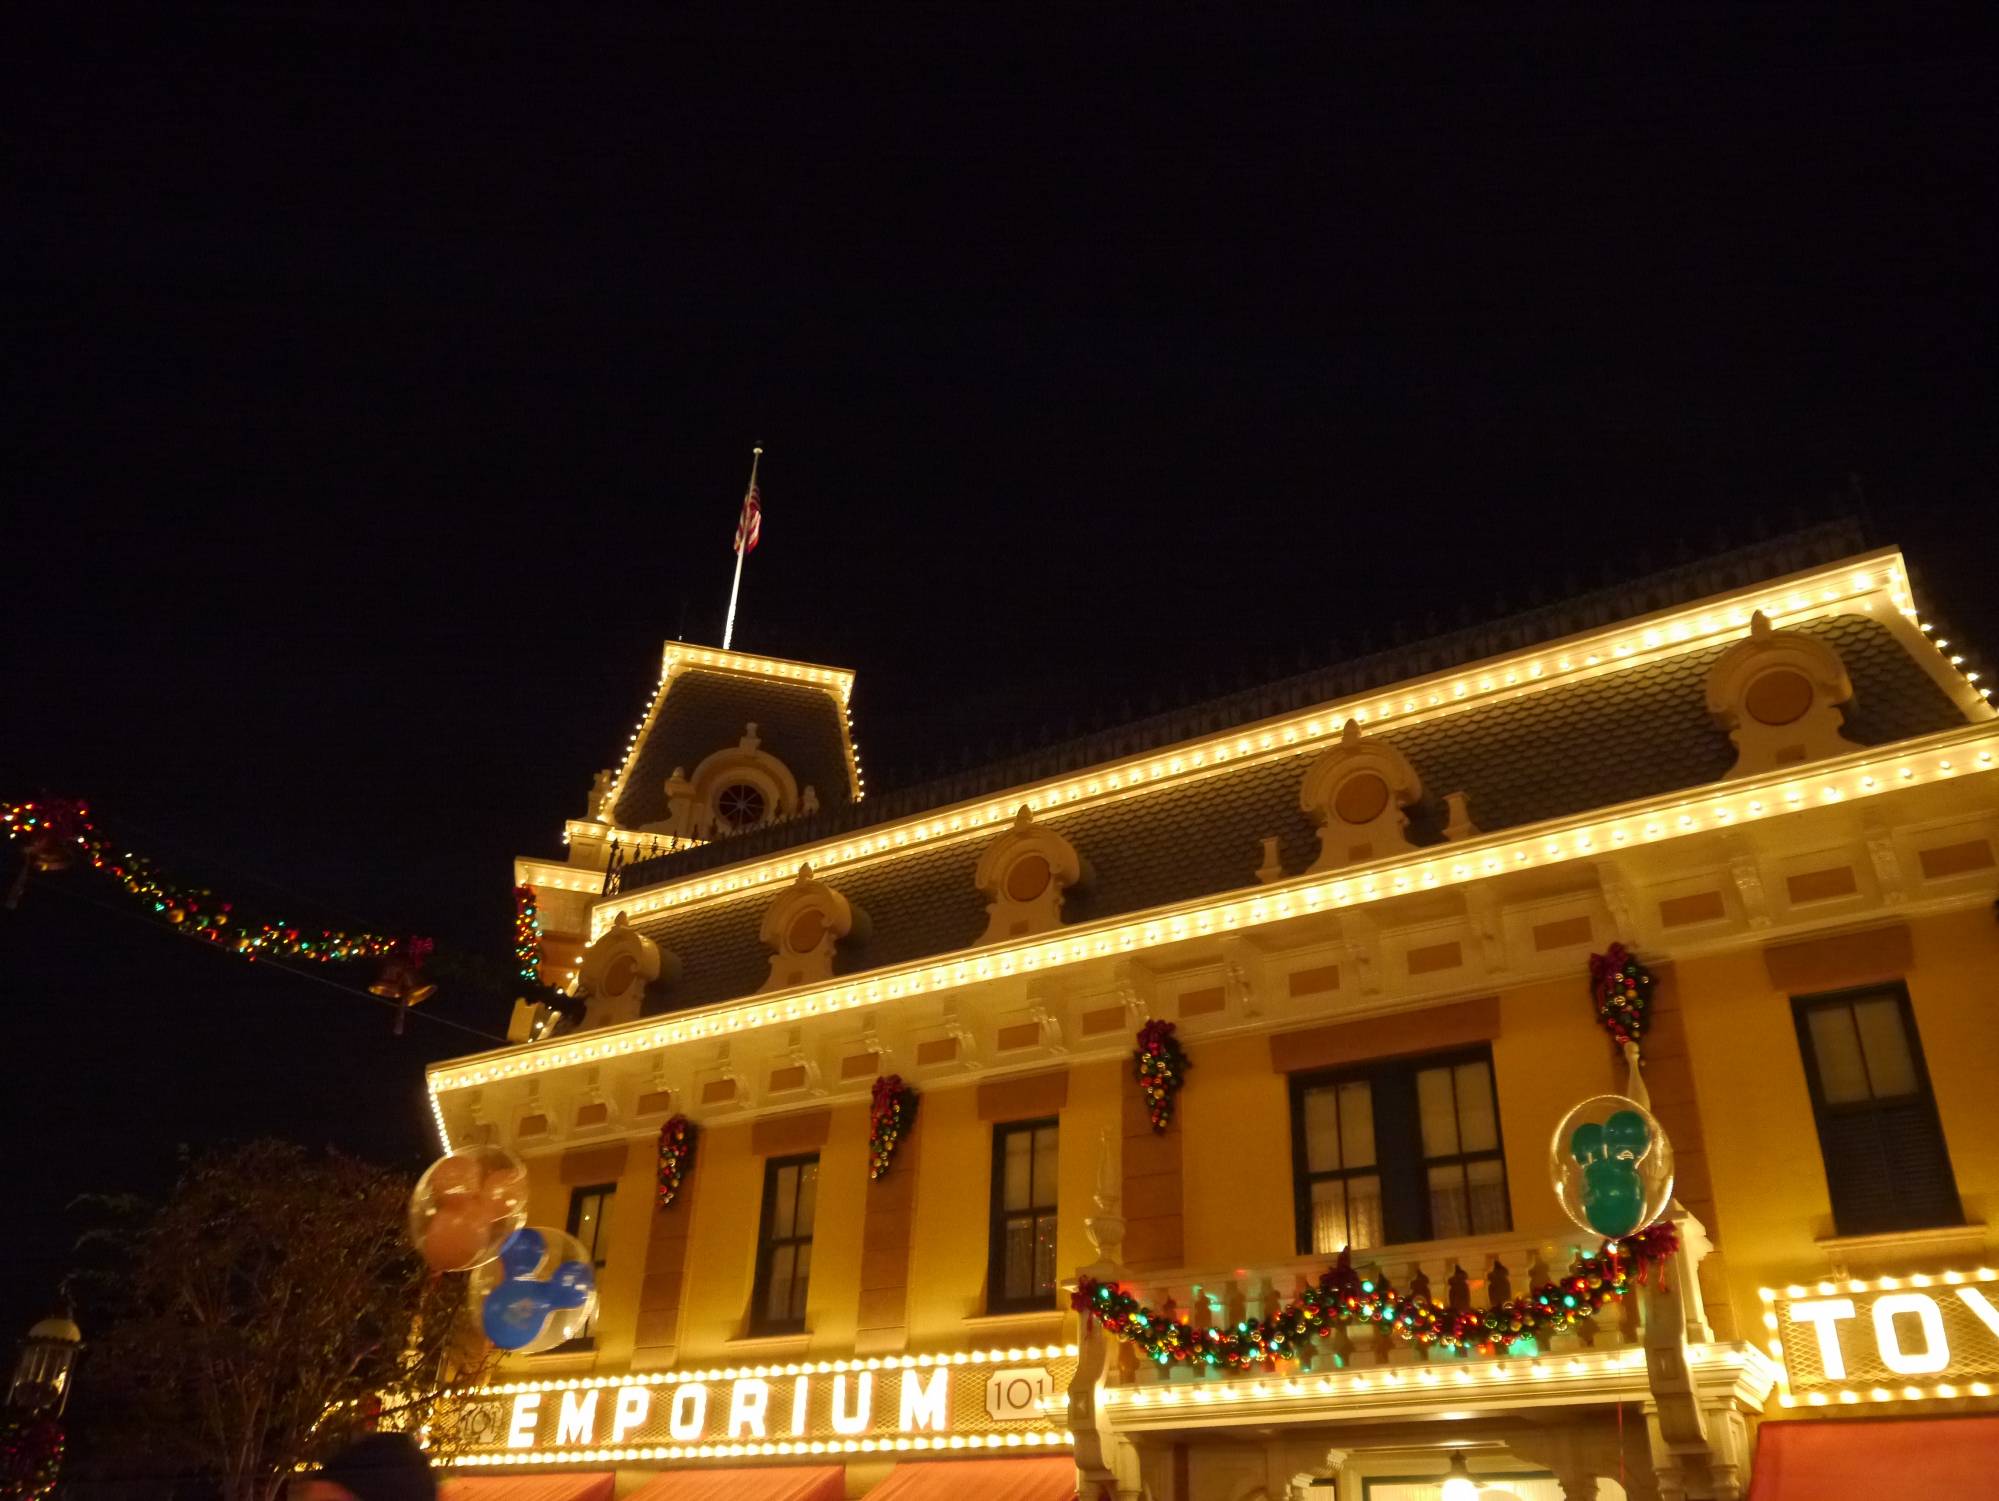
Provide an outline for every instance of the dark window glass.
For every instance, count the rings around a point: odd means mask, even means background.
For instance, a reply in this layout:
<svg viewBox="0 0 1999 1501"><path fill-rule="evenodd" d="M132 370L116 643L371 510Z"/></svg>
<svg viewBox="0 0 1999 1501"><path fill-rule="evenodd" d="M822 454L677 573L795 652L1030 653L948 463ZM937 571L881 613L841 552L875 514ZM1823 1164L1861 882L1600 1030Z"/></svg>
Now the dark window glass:
<svg viewBox="0 0 1999 1501"><path fill-rule="evenodd" d="M1835 1227L1843 1236L1961 1224L1961 1207L1906 992L1900 985L1794 1000L1797 1028L1827 1175Z"/></svg>
<svg viewBox="0 0 1999 1501"><path fill-rule="evenodd" d="M751 1327L756 1334L800 1332L805 1328L806 1300L810 1273L818 1159L815 1155L770 1160L766 1167Z"/></svg>
<svg viewBox="0 0 1999 1501"><path fill-rule="evenodd" d="M615 1195L614 1183L575 1188L571 1193L566 1229L579 1243L600 1278L607 1259L610 1233L611 1210ZM558 1349L588 1348L592 1346L600 1312L594 1309L582 1332Z"/></svg>
<svg viewBox="0 0 1999 1501"><path fill-rule="evenodd" d="M1299 1247L1303 1253L1322 1253L1509 1230L1510 1211L1489 1052L1478 1053L1386 1062L1292 1079L1293 1149Z"/></svg>
<svg viewBox="0 0 1999 1501"><path fill-rule="evenodd" d="M1051 1307L1056 1282L1057 1186L1057 1122L1046 1120L996 1126L994 1136L989 1277L989 1309L997 1313Z"/></svg>

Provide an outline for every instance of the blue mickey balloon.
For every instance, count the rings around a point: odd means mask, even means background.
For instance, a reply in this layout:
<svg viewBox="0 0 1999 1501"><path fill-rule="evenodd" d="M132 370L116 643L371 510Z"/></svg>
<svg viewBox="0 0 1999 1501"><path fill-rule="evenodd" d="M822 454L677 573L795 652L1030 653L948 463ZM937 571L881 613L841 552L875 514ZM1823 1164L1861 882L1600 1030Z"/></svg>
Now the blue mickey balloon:
<svg viewBox="0 0 1999 1501"><path fill-rule="evenodd" d="M482 1325L489 1340L502 1350L519 1350L534 1342L544 1329L549 1316L557 1306L557 1290L551 1282L532 1279L546 1257L547 1241L540 1230L524 1227L513 1232L501 1248L498 1259L504 1275L501 1281L486 1295L482 1305Z"/></svg>

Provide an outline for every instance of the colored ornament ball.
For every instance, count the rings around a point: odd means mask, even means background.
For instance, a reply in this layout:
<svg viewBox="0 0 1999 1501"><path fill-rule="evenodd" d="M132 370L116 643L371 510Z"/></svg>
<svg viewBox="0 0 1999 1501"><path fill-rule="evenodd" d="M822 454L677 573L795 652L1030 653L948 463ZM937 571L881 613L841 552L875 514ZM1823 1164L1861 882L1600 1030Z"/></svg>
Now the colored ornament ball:
<svg viewBox="0 0 1999 1501"><path fill-rule="evenodd" d="M1192 1063L1177 1040L1175 1023L1154 1018L1139 1029L1134 1057L1135 1075L1146 1098L1152 1131L1163 1134L1173 1119L1174 1098L1185 1085L1185 1076Z"/></svg>
<svg viewBox="0 0 1999 1501"><path fill-rule="evenodd" d="M1649 969L1619 943L1613 942L1605 953L1590 956L1591 992L1598 1020L1620 1047L1641 1043L1650 1023L1655 977Z"/></svg>
<svg viewBox="0 0 1999 1501"><path fill-rule="evenodd" d="M685 1115L675 1115L662 1126L659 1139L657 1206L662 1210L671 1206L677 1198L691 1166L695 1143L696 1127Z"/></svg>
<svg viewBox="0 0 1999 1501"><path fill-rule="evenodd" d="M42 1501L54 1491L60 1470L64 1446L64 1429L54 1418L17 1409L0 1409L0 1501Z"/></svg>
<svg viewBox="0 0 1999 1501"><path fill-rule="evenodd" d="M886 1174L903 1139L913 1124L918 1098L917 1091L895 1074L877 1078L872 1089L871 1116L870 1180L878 1180Z"/></svg>

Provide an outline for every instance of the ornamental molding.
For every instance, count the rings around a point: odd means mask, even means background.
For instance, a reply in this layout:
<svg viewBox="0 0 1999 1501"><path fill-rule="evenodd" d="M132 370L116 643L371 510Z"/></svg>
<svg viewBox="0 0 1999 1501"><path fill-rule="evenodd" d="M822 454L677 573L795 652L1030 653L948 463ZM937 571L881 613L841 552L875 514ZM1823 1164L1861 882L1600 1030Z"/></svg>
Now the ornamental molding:
<svg viewBox="0 0 1999 1501"><path fill-rule="evenodd" d="M705 1112L701 1091L687 1089L690 1059L722 1042L764 1059L801 1025L807 1048L826 1049L868 1020L904 1075L922 1087L930 1082L912 1039L927 1027L960 1043L938 1071L973 1076L993 1057L996 1011L1017 1008L1029 983L1075 1059L1116 1055L1130 1030L1092 1031L1091 1013L1116 1004L1134 1024L1157 1011L1161 978L1208 966L1223 975L1223 938L1249 938L1268 983L1256 985L1262 1016L1250 1019L1234 1005L1181 1022L1192 1040L1214 1029L1257 1031L1429 1005L1493 988L1470 917L1483 895L1463 907L1462 963L1415 974L1380 957L1408 952L1408 934L1442 921L1430 892L1490 893L1510 940L1508 984L1574 972L1573 948L1537 949L1530 930L1571 910L1552 906L1530 923L1521 915L1539 903L1579 902L1597 913L1595 935L1616 932L1657 962L1863 925L1887 908L1892 894L1865 877L1891 855L1907 890L1892 909L1899 918L1988 904L1999 886L1999 727L1986 722L1849 756L1794 775L1766 775L1411 854L1328 876L1299 877L911 964L879 968L435 1065L428 1076L443 1132L456 1139L468 1123L461 1104L474 1087L512 1096L536 1079L552 1089L581 1065L614 1058L618 1075L641 1074L659 1056L693 1112ZM1831 903L1767 899L1770 927L1752 929L1729 865L1745 848L1763 863L1767 891L1786 892L1785 863L1837 853L1859 876L1853 894ZM1678 928L1661 921L1662 901L1695 888L1723 894L1722 913ZM1298 970L1325 965L1328 944L1338 952L1336 978L1298 983ZM820 1059L826 1078L840 1078L836 1060ZM1425 932L1428 949L1449 940Z"/></svg>
<svg viewBox="0 0 1999 1501"><path fill-rule="evenodd" d="M1726 730L1738 753L1731 777L1819 760L1862 749L1841 734L1844 717L1838 706L1853 700L1853 686L1838 652L1821 640L1795 631L1777 631L1761 609L1752 614L1748 636L1725 651L1708 673L1704 694L1708 713Z"/></svg>
<svg viewBox="0 0 1999 1501"><path fill-rule="evenodd" d="M1885 626L1970 718L1981 723L1994 717L1982 694L1924 634L1898 549L1889 548L1506 655L1492 658L1158 750L941 808L844 836L599 900L592 910L593 929L609 924L616 910L629 910L635 919L748 895L765 886L791 879L802 863L819 870L890 860L921 847L990 837L1023 804L1038 816L1186 785L1252 763L1314 755L1353 721L1367 731L1385 724L1417 724L1692 651L1746 633L1756 611L1782 626L1845 615L1873 618ZM1467 844L1482 841L1468 814L1459 827Z"/></svg>
<svg viewBox="0 0 1999 1501"><path fill-rule="evenodd" d="M1051 931L1061 926L1065 892L1082 881L1087 868L1073 845L1058 832L1035 822L1033 811L1024 804L1017 809L1012 826L983 851L974 872L974 885L987 899L987 926L976 943L982 944Z"/></svg>
<svg viewBox="0 0 1999 1501"><path fill-rule="evenodd" d="M1349 718L1342 728L1338 744L1322 753L1307 769L1299 791L1299 806L1317 825L1321 851L1307 873L1320 873L1415 849L1408 837L1406 808L1422 800L1423 790L1419 774L1404 755L1385 741L1365 741L1358 721Z"/></svg>
<svg viewBox="0 0 1999 1501"><path fill-rule="evenodd" d="M792 988L832 978L836 945L854 931L857 911L844 895L814 877L810 866L802 867L792 885L769 906L760 925L759 938L771 952L769 972L761 989L766 991Z"/></svg>

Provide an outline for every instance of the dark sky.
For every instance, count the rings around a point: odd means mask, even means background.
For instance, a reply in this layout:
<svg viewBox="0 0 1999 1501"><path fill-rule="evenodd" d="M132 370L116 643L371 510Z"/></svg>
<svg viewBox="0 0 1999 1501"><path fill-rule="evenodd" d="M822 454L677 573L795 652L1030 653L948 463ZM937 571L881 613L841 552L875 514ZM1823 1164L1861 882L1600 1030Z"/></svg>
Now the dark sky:
<svg viewBox="0 0 1999 1501"><path fill-rule="evenodd" d="M1906 545L1943 612L1990 641L1999 453L1992 316L1999 240L1992 38L1970 8L1664 7L1618 26L1391 7L1315 30L1312 12L1088 7L951 12L822 7L809 25L729 7L730 22L607 6L325 4L44 9L6 22L5 651L0 797L76 792L133 845L264 908L411 931L504 959L511 855L548 852L651 690L664 637L717 638L749 445L767 443L765 543L747 570L740 645L858 668L857 727L876 787L1067 721L1270 675L1386 635L1490 614L1827 510L1858 473L1877 535ZM0 1337L40 1309L61 1270L75 1191L160 1185L178 1144L269 1131L416 1164L427 1154L420 1067L472 1044L431 1016L497 1029L503 1016L445 995L402 1040L352 996L202 951L137 919L99 884L42 880L0 925L9 1228Z"/></svg>

